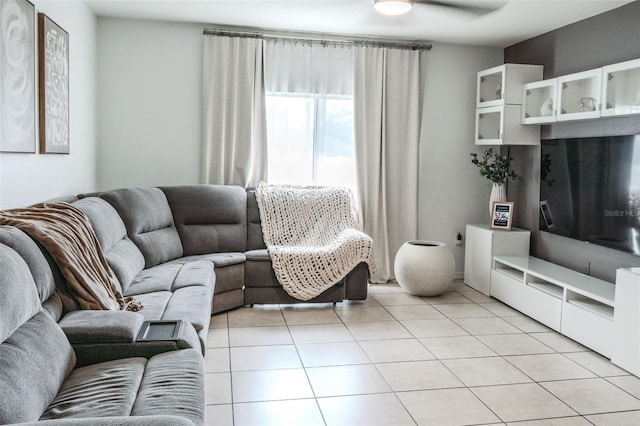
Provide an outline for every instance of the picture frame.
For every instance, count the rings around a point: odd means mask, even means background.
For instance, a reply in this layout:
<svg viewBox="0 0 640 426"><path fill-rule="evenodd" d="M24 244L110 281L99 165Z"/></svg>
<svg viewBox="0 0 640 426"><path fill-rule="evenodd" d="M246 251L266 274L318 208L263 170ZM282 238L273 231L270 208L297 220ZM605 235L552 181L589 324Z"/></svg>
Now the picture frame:
<svg viewBox="0 0 640 426"><path fill-rule="evenodd" d="M36 123L37 119L36 96L36 18L35 5L26 0L0 0L0 51L3 57L0 61L0 132L0 152L25 153L36 153Z"/></svg>
<svg viewBox="0 0 640 426"><path fill-rule="evenodd" d="M490 224L490 228L493 229L510 231L512 226L514 205L514 202L493 202L492 207L492 212Z"/></svg>
<svg viewBox="0 0 640 426"><path fill-rule="evenodd" d="M540 210L543 221L546 228L544 229L549 230L554 229L555 227L552 214L549 205L548 207L548 202L546 200L542 200L541 202L540 200Z"/></svg>
<svg viewBox="0 0 640 426"><path fill-rule="evenodd" d="M45 14L39 12L38 17L39 102L39 128L40 154L69 154L70 137L69 130L69 34Z"/></svg>

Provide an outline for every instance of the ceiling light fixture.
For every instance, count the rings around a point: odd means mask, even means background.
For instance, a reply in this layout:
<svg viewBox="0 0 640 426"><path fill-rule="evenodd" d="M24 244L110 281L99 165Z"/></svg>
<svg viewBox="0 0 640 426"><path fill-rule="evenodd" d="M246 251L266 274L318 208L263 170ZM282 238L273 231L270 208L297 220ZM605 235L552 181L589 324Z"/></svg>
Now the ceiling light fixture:
<svg viewBox="0 0 640 426"><path fill-rule="evenodd" d="M379 12L386 15L400 15L409 12L412 8L414 0L373 0L374 8Z"/></svg>

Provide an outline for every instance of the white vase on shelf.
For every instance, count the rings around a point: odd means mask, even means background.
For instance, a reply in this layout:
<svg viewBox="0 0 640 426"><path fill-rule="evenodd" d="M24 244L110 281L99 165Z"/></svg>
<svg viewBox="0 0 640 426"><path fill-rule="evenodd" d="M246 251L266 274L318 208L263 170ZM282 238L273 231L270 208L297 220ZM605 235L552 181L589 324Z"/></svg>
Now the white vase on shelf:
<svg viewBox="0 0 640 426"><path fill-rule="evenodd" d="M551 116L553 112L553 99L549 96L541 106L540 111L540 116Z"/></svg>
<svg viewBox="0 0 640 426"><path fill-rule="evenodd" d="M489 211L490 218L493 213L493 202L503 202L507 201L506 192L506 184L493 183L490 198L489 204L489 208L490 212Z"/></svg>

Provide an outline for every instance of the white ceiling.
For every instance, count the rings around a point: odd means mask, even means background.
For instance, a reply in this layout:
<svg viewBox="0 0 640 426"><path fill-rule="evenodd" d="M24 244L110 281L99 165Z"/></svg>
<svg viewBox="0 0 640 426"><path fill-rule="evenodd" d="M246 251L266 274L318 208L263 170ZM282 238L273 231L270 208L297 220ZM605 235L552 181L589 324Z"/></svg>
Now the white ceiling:
<svg viewBox="0 0 640 426"><path fill-rule="evenodd" d="M444 0L448 3L461 5L478 4L485 6L498 6L497 10L482 14L476 14L436 5L418 4L406 15L394 17L381 15L373 10L371 0L84 0L98 16L189 22L226 26L251 27L267 30L321 33L327 35L334 34L406 39L504 47L621 6L633 1L624 0Z"/></svg>

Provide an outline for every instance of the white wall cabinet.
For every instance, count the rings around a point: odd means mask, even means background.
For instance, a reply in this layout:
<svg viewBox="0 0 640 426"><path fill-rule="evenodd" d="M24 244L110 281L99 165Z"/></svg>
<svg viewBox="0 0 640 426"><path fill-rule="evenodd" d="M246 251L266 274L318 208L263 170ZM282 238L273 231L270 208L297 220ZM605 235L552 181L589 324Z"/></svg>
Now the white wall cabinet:
<svg viewBox="0 0 640 426"><path fill-rule="evenodd" d="M557 121L564 121L598 118L600 116L601 88L601 69L596 69L563 76L557 78L558 92L558 98Z"/></svg>
<svg viewBox="0 0 640 426"><path fill-rule="evenodd" d="M525 83L537 80L542 77L543 67L538 65L512 64L505 64L500 66L478 72L477 77L476 124L474 141L478 145L534 145L539 144L539 130L534 130L521 124L522 104L522 87Z"/></svg>
<svg viewBox="0 0 640 426"><path fill-rule="evenodd" d="M601 116L617 116L633 114L640 114L640 59L633 60L603 67L602 78L602 101Z"/></svg>
<svg viewBox="0 0 640 426"><path fill-rule="evenodd" d="M640 59L628 61L610 65L600 68L540 81L536 81L524 84L522 90L522 109L521 124L546 124L558 121L568 121L600 118L605 117L640 114Z"/></svg>
<svg viewBox="0 0 640 426"><path fill-rule="evenodd" d="M464 283L485 294L490 296L491 274L492 260L494 256L511 254L522 255L528 255L530 242L530 231L514 228L510 231L494 230L487 225L466 225L464 276Z"/></svg>

